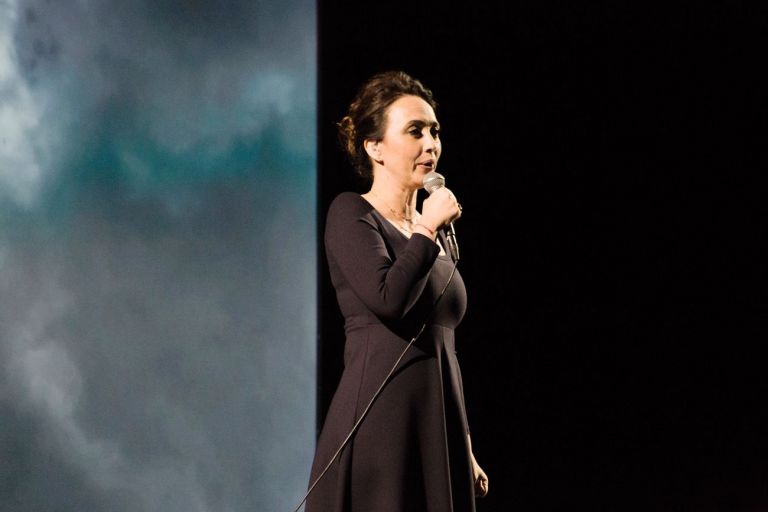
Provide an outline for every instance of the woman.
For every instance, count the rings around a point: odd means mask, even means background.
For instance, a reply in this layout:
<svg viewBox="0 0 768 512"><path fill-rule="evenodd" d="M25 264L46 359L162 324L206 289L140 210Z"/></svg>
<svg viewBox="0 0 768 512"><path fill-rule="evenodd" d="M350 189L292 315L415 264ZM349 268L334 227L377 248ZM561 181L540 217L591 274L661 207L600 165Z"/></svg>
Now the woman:
<svg viewBox="0 0 768 512"><path fill-rule="evenodd" d="M366 194L342 193L333 201L328 213L325 238L330 274L345 321L345 367L319 439L310 481L315 483L408 344L426 322L426 327L407 351L348 444L320 480L307 501L306 512L335 512L474 511L476 497L488 493L488 480L472 452L464 405L461 376L454 347L454 329L465 313L466 299L464 284L457 271L441 297L454 267L439 229L461 216L461 208L451 190L439 188L423 201L421 213L417 211L417 195L426 174L436 169L442 150L432 93L404 72L389 72L376 75L362 86L339 127L341 139L357 171L372 184Z"/></svg>

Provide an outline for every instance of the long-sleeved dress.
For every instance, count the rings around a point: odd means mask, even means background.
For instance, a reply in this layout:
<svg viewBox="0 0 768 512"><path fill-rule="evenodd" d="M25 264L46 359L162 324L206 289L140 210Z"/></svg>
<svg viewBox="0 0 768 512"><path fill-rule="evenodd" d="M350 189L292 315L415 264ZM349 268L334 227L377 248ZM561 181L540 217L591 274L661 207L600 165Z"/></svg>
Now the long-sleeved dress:
<svg viewBox="0 0 768 512"><path fill-rule="evenodd" d="M345 191L334 200L328 212L325 239L330 275L345 322L344 370L327 415L316 450L310 479L312 483L330 460L405 347L429 316L429 324L406 354L353 437L309 497L305 512L466 512L475 510L467 424L462 382L454 344L454 330L466 311L465 285L457 271L431 317L433 305L447 281L454 264L449 256L440 255L439 247L427 237L417 233L407 238L358 194Z"/></svg>

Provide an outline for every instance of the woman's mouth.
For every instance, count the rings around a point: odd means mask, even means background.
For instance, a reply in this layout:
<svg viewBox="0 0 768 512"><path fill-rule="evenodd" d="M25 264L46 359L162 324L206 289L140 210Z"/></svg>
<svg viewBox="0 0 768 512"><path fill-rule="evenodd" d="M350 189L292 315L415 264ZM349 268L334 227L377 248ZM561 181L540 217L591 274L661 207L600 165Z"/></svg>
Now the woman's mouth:
<svg viewBox="0 0 768 512"><path fill-rule="evenodd" d="M434 160L430 160L418 163L416 164L430 170L434 170L436 163Z"/></svg>

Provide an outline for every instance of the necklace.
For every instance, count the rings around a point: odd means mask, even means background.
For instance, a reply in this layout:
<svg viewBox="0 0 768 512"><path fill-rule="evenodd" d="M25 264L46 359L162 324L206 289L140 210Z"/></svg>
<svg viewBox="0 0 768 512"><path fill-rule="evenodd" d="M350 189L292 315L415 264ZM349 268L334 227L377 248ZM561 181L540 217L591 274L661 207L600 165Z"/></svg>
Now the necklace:
<svg viewBox="0 0 768 512"><path fill-rule="evenodd" d="M388 203L372 190L370 190L370 193L382 202L389 210L394 216L405 221L410 224L413 220L413 216L408 216L403 213L398 212L391 207Z"/></svg>

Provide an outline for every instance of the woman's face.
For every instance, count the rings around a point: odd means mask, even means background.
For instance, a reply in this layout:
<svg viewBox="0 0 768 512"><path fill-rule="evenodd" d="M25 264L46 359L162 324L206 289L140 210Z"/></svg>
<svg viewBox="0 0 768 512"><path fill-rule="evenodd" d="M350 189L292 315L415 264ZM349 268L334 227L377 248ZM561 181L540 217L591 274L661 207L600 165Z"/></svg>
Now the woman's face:
<svg viewBox="0 0 768 512"><path fill-rule="evenodd" d="M441 153L441 143L439 137L439 126L433 108L420 97L410 95L399 98L389 106L386 115L386 129L383 139L374 145L375 159L399 185L414 189L421 188L424 176L435 169Z"/></svg>

